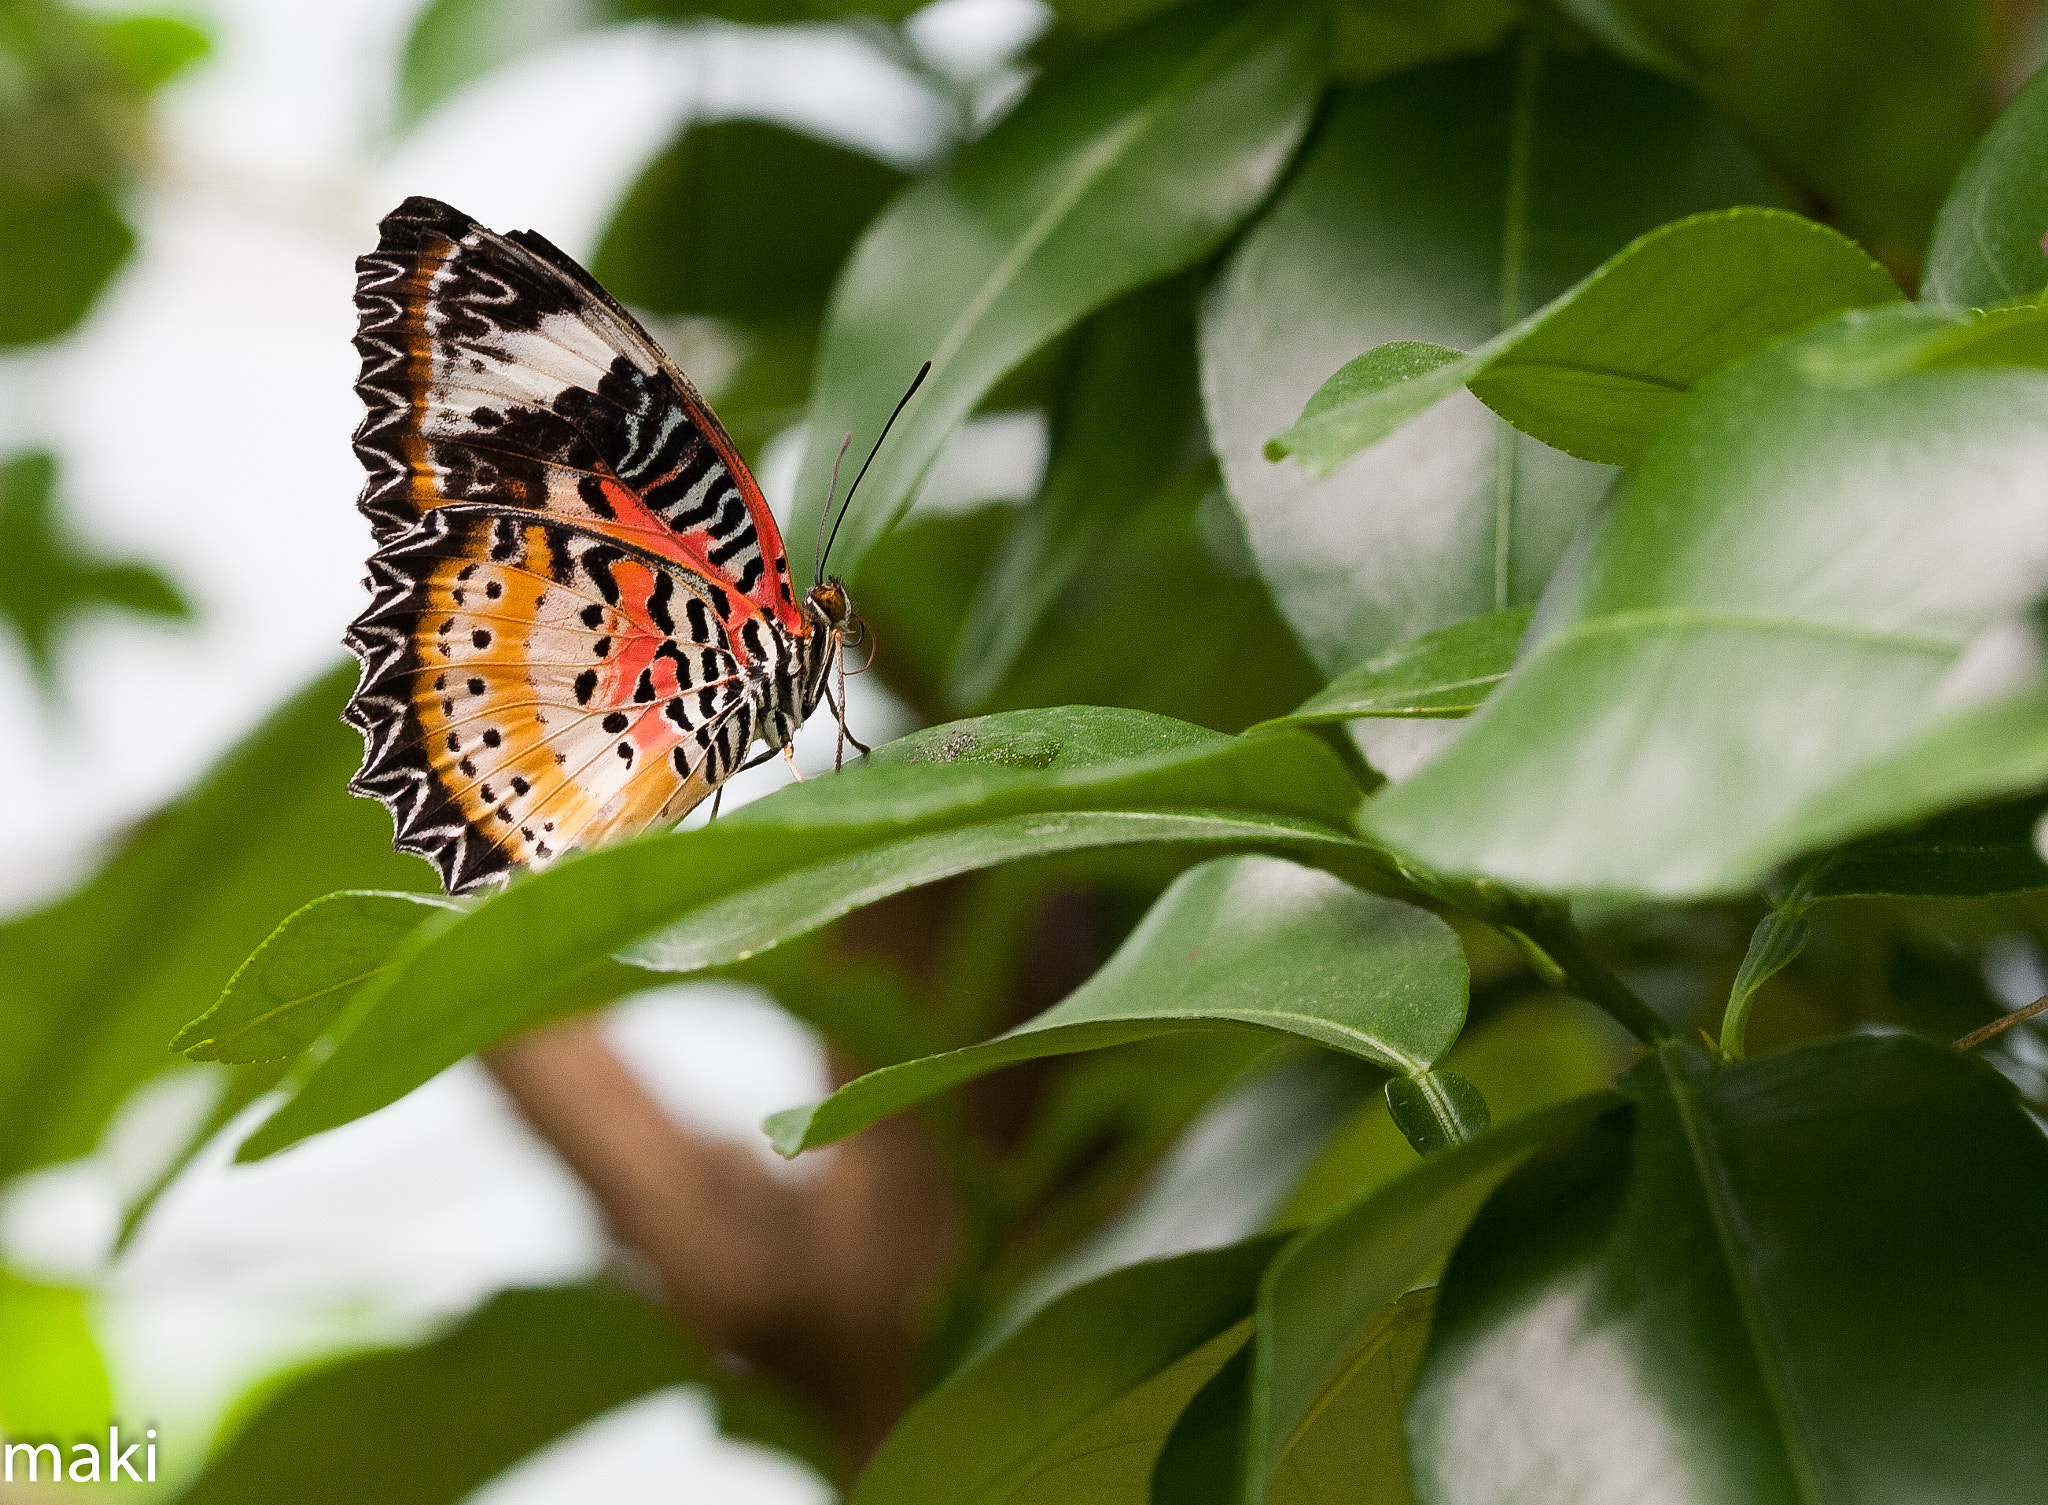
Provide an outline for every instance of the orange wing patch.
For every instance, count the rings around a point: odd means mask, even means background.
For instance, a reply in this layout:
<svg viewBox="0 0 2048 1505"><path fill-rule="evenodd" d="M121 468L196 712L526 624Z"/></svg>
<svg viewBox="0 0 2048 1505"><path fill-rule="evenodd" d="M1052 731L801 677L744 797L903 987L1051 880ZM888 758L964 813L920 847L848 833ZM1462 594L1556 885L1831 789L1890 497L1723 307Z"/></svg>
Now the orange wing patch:
<svg viewBox="0 0 2048 1505"><path fill-rule="evenodd" d="M710 600L722 589L660 558L624 548L603 534L502 509L446 508L371 561L380 599L350 636L366 672L351 717L370 742L356 789L386 799L397 815L399 844L437 861L452 892L471 888L517 863L543 864L565 851L682 816L728 776L752 739L767 668L730 639Z"/></svg>

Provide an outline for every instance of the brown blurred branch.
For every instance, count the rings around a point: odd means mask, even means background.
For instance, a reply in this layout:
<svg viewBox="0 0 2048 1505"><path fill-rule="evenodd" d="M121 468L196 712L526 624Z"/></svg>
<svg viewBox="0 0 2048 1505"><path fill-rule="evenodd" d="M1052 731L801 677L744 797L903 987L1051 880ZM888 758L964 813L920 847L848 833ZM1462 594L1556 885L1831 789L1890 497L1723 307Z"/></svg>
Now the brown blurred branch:
<svg viewBox="0 0 2048 1505"><path fill-rule="evenodd" d="M741 1147L698 1135L671 1121L602 1038L595 1020L579 1019L530 1035L488 1053L485 1062L528 1123L551 1144L601 1205L617 1240L648 1262L677 1321L714 1348L731 1353L807 1395L833 1421L855 1464L871 1452L915 1391L917 1325L923 1302L952 1255L957 1221L952 1195L935 1151L914 1116L897 1117L846 1140L810 1180L778 1179Z"/></svg>

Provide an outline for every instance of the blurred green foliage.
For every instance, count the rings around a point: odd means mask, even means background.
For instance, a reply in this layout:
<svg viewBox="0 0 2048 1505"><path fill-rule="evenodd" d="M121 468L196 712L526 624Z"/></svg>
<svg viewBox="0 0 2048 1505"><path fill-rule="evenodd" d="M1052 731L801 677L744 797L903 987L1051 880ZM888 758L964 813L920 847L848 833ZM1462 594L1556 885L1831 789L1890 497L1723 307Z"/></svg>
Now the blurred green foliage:
<svg viewBox="0 0 2048 1505"><path fill-rule="evenodd" d="M726 1431L802 1456L830 1476L842 1469L829 1441L815 1432L789 1402L759 1381L721 1375L707 1356L693 1350L656 1307L606 1286L503 1291L454 1330L417 1347L345 1358L298 1375L251 1409L182 1499L192 1505L257 1505L286 1498L307 1504L356 1502L371 1479L379 1499L395 1505L441 1505L459 1498L537 1448L617 1405L678 1385L708 1383L718 1393ZM366 1438L387 1443L373 1464L360 1456Z"/></svg>
<svg viewBox="0 0 2048 1505"><path fill-rule="evenodd" d="M36 674L47 690L55 688L53 652L62 630L84 613L110 608L172 620L190 619L193 610L159 572L139 564L113 564L95 560L62 535L56 507L57 463L51 455L38 453L19 456L0 465L0 557L7 561L0 573L0 614L12 624Z"/></svg>
<svg viewBox="0 0 2048 1505"><path fill-rule="evenodd" d="M150 93L208 50L206 36L183 21L157 16L103 17L49 0L10 0L0 8L0 347L53 338L76 323L132 247L133 235L119 210L121 192L150 152L146 113Z"/></svg>

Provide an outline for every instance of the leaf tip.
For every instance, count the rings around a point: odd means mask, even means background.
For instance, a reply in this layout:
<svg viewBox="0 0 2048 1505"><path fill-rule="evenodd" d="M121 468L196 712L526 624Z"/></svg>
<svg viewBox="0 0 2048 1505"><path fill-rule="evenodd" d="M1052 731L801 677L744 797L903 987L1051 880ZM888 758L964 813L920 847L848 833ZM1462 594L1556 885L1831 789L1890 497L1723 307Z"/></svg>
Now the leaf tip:
<svg viewBox="0 0 2048 1505"><path fill-rule="evenodd" d="M807 1147L808 1133L818 1105L812 1104L785 1109L770 1116L764 1123L764 1128L776 1152L784 1158L793 1159Z"/></svg>

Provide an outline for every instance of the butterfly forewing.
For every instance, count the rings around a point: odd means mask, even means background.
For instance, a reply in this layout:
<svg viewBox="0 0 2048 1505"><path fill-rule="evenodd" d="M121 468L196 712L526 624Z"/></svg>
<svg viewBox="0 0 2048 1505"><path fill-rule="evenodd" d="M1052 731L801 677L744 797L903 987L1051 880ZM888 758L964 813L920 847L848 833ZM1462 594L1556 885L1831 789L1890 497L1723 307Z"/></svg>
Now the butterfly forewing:
<svg viewBox="0 0 2048 1505"><path fill-rule="evenodd" d="M379 249L359 262L360 392L369 410L356 439L369 476L360 502L380 545L370 564L373 601L348 634L364 675L347 717L366 737L365 761L353 787L391 806L399 845L434 860L451 892L466 890L524 864L680 817L728 777L757 736L783 746L809 708L806 687L819 683L816 631L790 594L786 553L756 485L700 397L636 323L575 264L535 235L498 236L434 200L410 199L385 221Z"/></svg>
<svg viewBox="0 0 2048 1505"><path fill-rule="evenodd" d="M797 636L808 628L792 591L785 549L759 489L706 403L653 340L572 261L537 235L501 236L437 201L414 197L383 221L378 249L358 261L360 393L368 409L355 441L369 477L360 503L382 543L391 541L432 508L452 502L487 502L552 513L727 578L738 589L737 611L766 613Z"/></svg>

